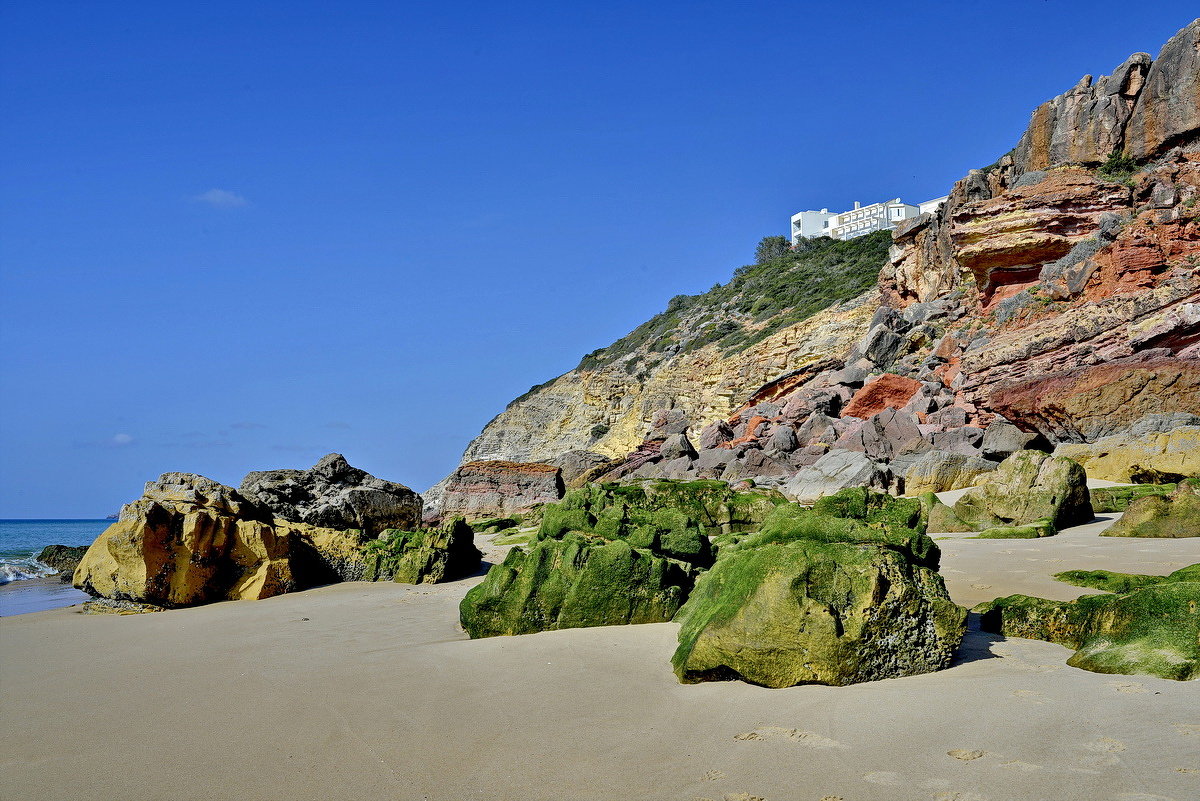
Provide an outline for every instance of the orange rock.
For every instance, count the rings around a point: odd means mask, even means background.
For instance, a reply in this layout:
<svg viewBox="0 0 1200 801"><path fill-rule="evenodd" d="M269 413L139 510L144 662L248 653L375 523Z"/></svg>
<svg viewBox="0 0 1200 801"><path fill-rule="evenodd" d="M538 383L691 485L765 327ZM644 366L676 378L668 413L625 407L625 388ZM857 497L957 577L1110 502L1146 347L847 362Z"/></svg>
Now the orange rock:
<svg viewBox="0 0 1200 801"><path fill-rule="evenodd" d="M842 412L843 417L869 418L888 408L897 409L906 405L922 386L920 381L888 373L868 383L857 392Z"/></svg>
<svg viewBox="0 0 1200 801"><path fill-rule="evenodd" d="M770 422L769 418L761 416L755 416L750 419L747 425L745 433L741 436L727 443L720 445L720 447L731 448L735 446L753 441L758 439L757 429L765 423Z"/></svg>

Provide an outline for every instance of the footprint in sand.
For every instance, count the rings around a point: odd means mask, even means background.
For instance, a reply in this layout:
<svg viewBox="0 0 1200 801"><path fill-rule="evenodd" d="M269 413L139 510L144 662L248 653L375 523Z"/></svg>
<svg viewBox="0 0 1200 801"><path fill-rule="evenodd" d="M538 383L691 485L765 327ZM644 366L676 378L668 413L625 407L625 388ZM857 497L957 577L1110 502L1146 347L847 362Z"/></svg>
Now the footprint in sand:
<svg viewBox="0 0 1200 801"><path fill-rule="evenodd" d="M1175 723L1174 726L1181 735L1190 736L1200 736L1200 725L1194 724Z"/></svg>
<svg viewBox="0 0 1200 801"><path fill-rule="evenodd" d="M1185 774L1200 774L1200 769L1194 768L1187 768L1177 767L1173 769L1178 773Z"/></svg>
<svg viewBox="0 0 1200 801"><path fill-rule="evenodd" d="M1135 682L1124 682L1114 681L1107 684L1116 691L1123 693L1147 693L1147 688L1143 684Z"/></svg>
<svg viewBox="0 0 1200 801"><path fill-rule="evenodd" d="M709 770L700 778L704 781L714 781L725 778L728 775L719 770Z"/></svg>
<svg viewBox="0 0 1200 801"><path fill-rule="evenodd" d="M887 771L877 771L868 773L863 775L863 779L869 782L876 784L892 786L900 785L902 782L902 778L898 773Z"/></svg>
<svg viewBox="0 0 1200 801"><path fill-rule="evenodd" d="M1023 772L1031 772L1036 770L1040 770L1042 766L1018 760L1013 760L1006 762L1000 763L1000 766L1005 768L1022 771Z"/></svg>
<svg viewBox="0 0 1200 801"><path fill-rule="evenodd" d="M844 801L843 797L839 796L823 796L820 801Z"/></svg>
<svg viewBox="0 0 1200 801"><path fill-rule="evenodd" d="M734 740L756 740L785 739L815 748L834 749L844 749L848 747L837 741L822 736L813 732L779 727L761 727L752 731L738 734L734 736Z"/></svg>
<svg viewBox="0 0 1200 801"><path fill-rule="evenodd" d="M1092 742L1084 744L1084 748L1091 751L1099 753L1112 753L1126 750L1126 746L1123 742L1107 737L1102 737Z"/></svg>
<svg viewBox="0 0 1200 801"><path fill-rule="evenodd" d="M954 749L947 752L947 755L962 761L970 761L978 759L984 756L985 752L981 750Z"/></svg>
<svg viewBox="0 0 1200 801"><path fill-rule="evenodd" d="M980 590L991 589L993 585L985 584L972 584L971 587L975 589Z"/></svg>
<svg viewBox="0 0 1200 801"><path fill-rule="evenodd" d="M735 793L725 794L723 797L723 801L765 801L765 799L761 797L752 795L748 793L743 792L741 793Z"/></svg>

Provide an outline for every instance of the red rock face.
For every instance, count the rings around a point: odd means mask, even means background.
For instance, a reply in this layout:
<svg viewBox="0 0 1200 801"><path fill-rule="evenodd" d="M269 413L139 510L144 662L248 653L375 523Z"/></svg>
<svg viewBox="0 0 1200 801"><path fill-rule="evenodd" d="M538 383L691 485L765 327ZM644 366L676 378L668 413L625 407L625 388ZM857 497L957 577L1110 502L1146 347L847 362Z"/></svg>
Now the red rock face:
<svg viewBox="0 0 1200 801"><path fill-rule="evenodd" d="M747 423L745 433L741 436L721 445L720 447L730 448L756 440L759 436L760 427L771 421L767 418L762 416L753 416Z"/></svg>
<svg viewBox="0 0 1200 801"><path fill-rule="evenodd" d="M1036 281L1043 265L1067 255L1076 244L1097 234L1102 214L1128 212L1132 201L1129 187L1102 181L1083 169L1066 168L1051 171L1039 182L1014 188L995 198L967 203L957 208L952 216L950 235L959 263L971 271L986 304L993 301L999 288L1016 284L1024 286Z"/></svg>
<svg viewBox="0 0 1200 801"><path fill-rule="evenodd" d="M554 465L503 461L480 461L463 464L451 476L442 494L440 515L445 519L460 515L472 520L523 513L540 504L558 501L563 496L564 490L560 469Z"/></svg>
<svg viewBox="0 0 1200 801"><path fill-rule="evenodd" d="M886 409L900 409L909 402L921 387L921 383L917 380L892 374L885 374L867 384L856 392L842 412L843 417L869 418Z"/></svg>
<svg viewBox="0 0 1200 801"><path fill-rule="evenodd" d="M989 399L991 408L1028 429L1051 433L1059 439L1094 439L1118 432L1147 414L1176 411L1200 414L1200 360L1158 356L1147 359L1130 359L1074 369L1021 382L992 392Z"/></svg>

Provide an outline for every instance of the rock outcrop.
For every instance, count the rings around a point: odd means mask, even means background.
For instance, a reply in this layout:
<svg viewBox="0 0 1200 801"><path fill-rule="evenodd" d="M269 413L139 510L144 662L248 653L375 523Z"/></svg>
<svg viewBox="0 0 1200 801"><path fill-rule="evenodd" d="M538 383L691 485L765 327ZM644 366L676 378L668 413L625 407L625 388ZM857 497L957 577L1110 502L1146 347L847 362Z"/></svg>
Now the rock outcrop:
<svg viewBox="0 0 1200 801"><path fill-rule="evenodd" d="M1094 478L1170 482L1195 472L1189 418L1200 414L1200 136L1195 87L1200 85L1199 19L1170 39L1157 58L1135 53L1108 76L1086 77L1068 92L1039 106L1014 150L956 183L939 209L897 226L876 290L793 321L794 311L779 311L778 274L814 254L828 259L837 247L827 242L801 242L797 253L770 267L775 284L749 280L763 265L742 269L730 284L695 298L676 298L663 313L612 346L585 357L579 368L516 400L471 444L463 460L506 459L552 463L574 449L612 458L586 478L620 482L646 478L715 479L773 487L804 503L853 484L912 494L958 487L1021 450L1043 449L1084 462ZM1146 418L1173 421L1153 430L1137 429ZM1012 523L991 517L969 523L990 528ZM764 309L764 337L756 334L755 308Z"/></svg>
<svg viewBox="0 0 1200 801"><path fill-rule="evenodd" d="M61 574L61 579L64 583L70 581L75 571L87 550L87 546L75 546L51 545L42 549L37 556L36 560Z"/></svg>
<svg viewBox="0 0 1200 801"><path fill-rule="evenodd" d="M523 514L540 505L559 501L565 492L561 468L547 464L536 464L501 461L481 461L462 464L441 485L435 502L427 504L426 516L435 513L444 519L462 516L469 520Z"/></svg>
<svg viewBox="0 0 1200 801"><path fill-rule="evenodd" d="M952 603L936 570L939 552L930 539L901 525L919 518L919 503L880 501L879 494L859 490L826 499L825 507L809 512L797 507L780 507L759 533L722 550L714 568L703 574L677 618L681 625L673 666L682 682L740 679L771 688L810 683L837 685L930 672L948 666L965 632L966 611ZM856 517L833 517L827 512L843 512Z"/></svg>
<svg viewBox="0 0 1200 801"><path fill-rule="evenodd" d="M502 564L491 567L483 583L469 591L460 606L461 624L472 638L532 633L551 629L668 621L686 599L698 571L711 565L714 556L709 536L730 535L756 528L782 498L766 493L740 493L719 482L644 482L630 486L592 485L569 491L562 502L545 507L539 533L528 549L514 548Z"/></svg>
<svg viewBox="0 0 1200 801"><path fill-rule="evenodd" d="M363 551L365 565L363 578L370 581L385 580L411 584L436 583L457 579L473 574L479 567L483 553L474 545L474 530L460 517L451 520L437 529L412 531L387 530L377 539L367 543Z"/></svg>
<svg viewBox="0 0 1200 801"><path fill-rule="evenodd" d="M1200 475L1200 425L1185 424L1159 431L1132 428L1120 434L1100 438L1091 443L1063 443L1056 447L1054 454L1074 460L1082 465L1090 477L1109 481L1147 483L1174 482L1188 476Z"/></svg>
<svg viewBox="0 0 1200 801"><path fill-rule="evenodd" d="M1171 494L1147 494L1129 501L1126 511L1116 523L1104 532L1103 536L1120 537L1172 538L1200 537L1200 477L1180 482Z"/></svg>
<svg viewBox="0 0 1200 801"><path fill-rule="evenodd" d="M308 470L281 469L249 473L241 482L240 492L245 498L268 508L274 516L287 520L332 529L358 529L374 537L386 528L413 529L420 523L422 515L421 497L404 485L376 478L361 470L350 466L341 454L329 454Z"/></svg>
<svg viewBox="0 0 1200 801"><path fill-rule="evenodd" d="M168 473L146 485L143 497L123 507L117 520L90 546L75 572L74 585L94 596L175 607L225 600L260 599L297 589L290 531L276 531L269 508L244 498L239 492L204 477L182 473Z"/></svg>
<svg viewBox="0 0 1200 801"><path fill-rule="evenodd" d="M1077 463L1062 457L1054 457L1038 451L1020 451L1002 462L996 470L981 477L979 485L962 496L953 507L956 516L977 530L1003 526L1024 526L1045 519L1057 529L1089 522L1094 516L1086 483L1086 474Z"/></svg>
<svg viewBox="0 0 1200 801"><path fill-rule="evenodd" d="M1118 594L1088 595L1071 602L1054 601L1022 595L1008 596L977 607L984 630L1007 636L1049 640L1077 650L1067 665L1101 673L1144 674L1182 681L1200 678L1200 586L1194 571L1185 568L1162 581Z"/></svg>
<svg viewBox="0 0 1200 801"><path fill-rule="evenodd" d="M248 498L240 491L198 475L169 472L146 484L143 497L123 507L117 520L87 549L73 575L74 585L96 597L116 602L118 610L143 606L181 607L227 600L255 600L327 583L385 578L421 584L453 579L477 570L481 554L473 545L473 532L460 521L435 531L385 531L385 537L374 541L359 528L333 529L276 517L271 506ZM315 505L318 515L352 514L358 523L381 520L388 505L378 498L364 503L360 492L344 486L327 492L326 498L341 496L341 504ZM359 475L352 486L378 491L375 478L365 483ZM383 493L388 498L400 497L412 514L411 500L391 489ZM281 482L264 484L278 493ZM312 494L300 496L310 502Z"/></svg>

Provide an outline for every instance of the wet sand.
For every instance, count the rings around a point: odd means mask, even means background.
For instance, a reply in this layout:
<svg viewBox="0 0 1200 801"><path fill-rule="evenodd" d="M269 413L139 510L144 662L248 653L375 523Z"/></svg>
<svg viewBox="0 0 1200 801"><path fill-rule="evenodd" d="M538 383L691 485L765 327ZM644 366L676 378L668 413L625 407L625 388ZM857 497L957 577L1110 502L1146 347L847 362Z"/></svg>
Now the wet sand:
<svg viewBox="0 0 1200 801"><path fill-rule="evenodd" d="M1200 683L1090 673L1065 666L1070 650L1048 643L971 632L954 667L937 673L839 688L808 686L773 691L737 682L679 685L669 669L677 628L674 623L572 630L470 642L457 626L457 602L478 577L445 585L342 584L257 602L235 602L141 616L87 616L61 609L0 620L3 731L0 742L6 796L23 799L318 799L348 797L452 801L463 799L652 799L905 801L1156 801L1200 798ZM1041 540L942 539L943 567L952 596L964 605L1019 591L1068 598L1088 591L1050 580L1051 573L1077 568L1163 573L1200 559L1200 539L1163 541L1099 538L1100 523Z"/></svg>

